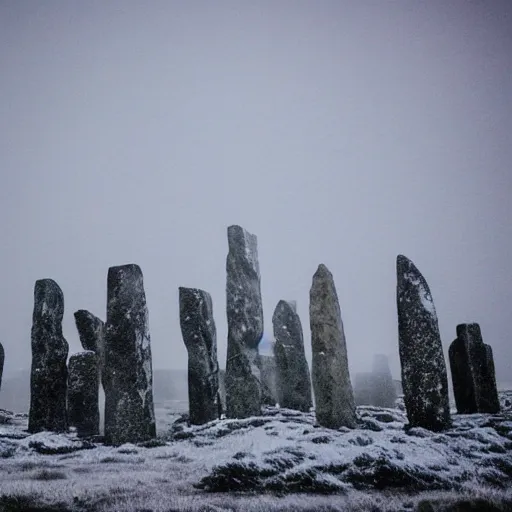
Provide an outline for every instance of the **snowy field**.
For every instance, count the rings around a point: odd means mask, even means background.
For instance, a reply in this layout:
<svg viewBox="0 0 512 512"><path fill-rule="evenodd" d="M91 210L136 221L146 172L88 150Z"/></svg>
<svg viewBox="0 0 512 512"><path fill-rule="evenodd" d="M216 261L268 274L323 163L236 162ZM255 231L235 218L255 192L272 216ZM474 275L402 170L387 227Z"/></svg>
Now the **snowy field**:
<svg viewBox="0 0 512 512"><path fill-rule="evenodd" d="M154 511L306 511L380 511L447 510L440 507L456 497L481 498L502 504L491 510L512 510L512 392L501 392L503 412L497 415L453 415L453 428L443 433L432 433L422 429L404 430L405 414L399 409L383 409L366 406L358 407L359 429L334 431L315 426L314 415L267 407L262 416L239 420L219 420L200 427L190 427L179 413L186 410L186 401L156 404L159 439L144 446L105 447L100 442L82 442L73 434L41 433L28 436L26 415L0 411L0 510L19 511ZM429 506L417 504L426 499L433 500ZM476 501L477 510L485 510Z"/></svg>

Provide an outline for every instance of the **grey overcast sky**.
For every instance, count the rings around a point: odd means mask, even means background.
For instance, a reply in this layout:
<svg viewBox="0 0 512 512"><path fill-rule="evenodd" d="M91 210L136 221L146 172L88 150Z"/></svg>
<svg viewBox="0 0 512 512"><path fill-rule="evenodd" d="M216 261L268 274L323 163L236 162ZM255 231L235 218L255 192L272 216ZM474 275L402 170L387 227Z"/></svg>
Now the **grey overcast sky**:
<svg viewBox="0 0 512 512"><path fill-rule="evenodd" d="M272 312L279 299L297 299L309 359L311 353L308 308L312 275L322 261L334 274L344 322L351 372L368 370L375 351L389 355L394 375L399 377L395 260L399 252L411 258L426 277L434 297L446 356L458 322L480 322L485 341L494 347L498 380L512 382L512 274L512 3L508 1L300 1L105 1L1 0L0 5L0 270L0 339L6 348L6 374L30 366L30 335L34 280L53 277L65 295L64 333L72 354L80 349L72 312L84 308L105 319L107 267L134 262L143 269L150 319L154 368L185 368L187 357L179 326L178 286L199 287L212 293L221 367L226 359L225 270L228 225L239 224L258 237L266 338L272 338Z"/></svg>

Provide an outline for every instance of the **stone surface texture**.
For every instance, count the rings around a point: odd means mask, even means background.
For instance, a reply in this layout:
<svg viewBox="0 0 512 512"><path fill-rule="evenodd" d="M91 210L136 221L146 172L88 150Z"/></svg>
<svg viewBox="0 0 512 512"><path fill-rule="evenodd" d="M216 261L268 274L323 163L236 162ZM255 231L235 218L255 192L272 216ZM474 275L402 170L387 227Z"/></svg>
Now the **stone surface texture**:
<svg viewBox="0 0 512 512"><path fill-rule="evenodd" d="M226 263L227 277L226 291L227 299L228 340L225 387L226 391L226 413L228 418L243 418L261 414L262 391L260 370L258 364L259 357L258 346L263 334L263 315L257 245L257 238L239 226L234 225L228 228L228 240L229 250Z"/></svg>
<svg viewBox="0 0 512 512"><path fill-rule="evenodd" d="M69 425L76 427L78 437L87 437L94 436L99 434L99 409L98 396L99 386L98 359L95 351L84 351L70 356L68 367L68 415Z"/></svg>
<svg viewBox="0 0 512 512"><path fill-rule="evenodd" d="M88 311L86 310L79 310L74 313L75 322L78 332L80 341L82 346L85 351L92 351L96 353L98 365L97 365L99 376L101 381L105 363L104 344L104 334L105 326L103 321Z"/></svg>
<svg viewBox="0 0 512 512"><path fill-rule="evenodd" d="M206 292L199 289L179 287L180 323L183 338L188 354L188 380L189 416L191 424L200 425L221 417L222 411L219 384L219 369L217 355L217 347L216 328L213 316L213 310L211 296Z"/></svg>
<svg viewBox="0 0 512 512"><path fill-rule="evenodd" d="M448 385L446 367L440 336L437 316L429 286L423 276L412 262L400 254L397 258L397 299L399 342L399 350L401 365L402 383L404 394L404 400L410 427L421 427L433 431L442 431L451 425L448 396Z"/></svg>
<svg viewBox="0 0 512 512"><path fill-rule="evenodd" d="M105 391L105 443L116 445L145 441L155 437L156 433L152 386L152 367L148 312L143 284L143 277L140 267L134 264L129 264L110 268L108 272L107 301L107 318L105 328L105 370L103 376Z"/></svg>
<svg viewBox="0 0 512 512"><path fill-rule="evenodd" d="M34 433L46 430L58 432L66 431L68 427L66 399L67 389L67 368L66 364L69 348L62 332L62 322L64 311L64 299L62 291L55 281L51 279L42 279L35 282L33 320L31 335L32 359L31 369L29 422L28 427L29 432Z"/></svg>
<svg viewBox="0 0 512 512"><path fill-rule="evenodd" d="M449 347L449 356L454 393L458 413L464 414L479 413L498 413L500 408L496 383L493 357L491 347L483 342L480 326L476 323L469 324L459 324L456 329L457 337Z"/></svg>
<svg viewBox="0 0 512 512"><path fill-rule="evenodd" d="M276 306L273 316L273 328L275 341L274 350L276 362L279 395L278 398L280 406L305 412L309 411L312 406L311 378L305 352L302 325L296 310L296 303L282 300Z"/></svg>
<svg viewBox="0 0 512 512"><path fill-rule="evenodd" d="M317 420L320 425L328 428L337 429L343 426L351 428L356 427L356 411L348 364L348 360L345 337L338 298L332 274L325 265L320 264L313 278L312 286L310 290L310 321L312 348L312 376Z"/></svg>
<svg viewBox="0 0 512 512"><path fill-rule="evenodd" d="M270 355L265 355L259 354L259 360L258 365L260 370L262 391L262 404L265 405L275 406L278 402L277 370L275 357Z"/></svg>

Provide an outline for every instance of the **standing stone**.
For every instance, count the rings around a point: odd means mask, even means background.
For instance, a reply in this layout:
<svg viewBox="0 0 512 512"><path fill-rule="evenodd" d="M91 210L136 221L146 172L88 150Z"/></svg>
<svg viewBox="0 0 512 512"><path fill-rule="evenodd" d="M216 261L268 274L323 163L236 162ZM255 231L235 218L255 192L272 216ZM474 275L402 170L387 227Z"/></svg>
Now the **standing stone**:
<svg viewBox="0 0 512 512"><path fill-rule="evenodd" d="M198 425L220 418L222 412L219 388L219 369L217 357L217 350L216 329L214 321L211 296L205 291L198 289L179 287L180 322L183 339L188 352L188 387L190 423Z"/></svg>
<svg viewBox="0 0 512 512"><path fill-rule="evenodd" d="M382 354L376 354L374 357L372 373L372 380L371 401L373 406L388 408L394 408L397 396L391 373L387 356Z"/></svg>
<svg viewBox="0 0 512 512"><path fill-rule="evenodd" d="M373 377L373 372L361 372L355 374L354 391L354 398L356 406L365 405L373 405L372 399Z"/></svg>
<svg viewBox="0 0 512 512"><path fill-rule="evenodd" d="M67 421L66 401L67 383L67 369L66 362L68 354L68 344L62 333L62 322L64 311L64 300L62 291L55 281L48 279L42 279L35 282L34 297L33 322L31 335L32 355L31 378L31 395L28 428L29 432L34 433L45 430L59 432L66 431L68 426Z"/></svg>
<svg viewBox="0 0 512 512"><path fill-rule="evenodd" d="M455 399L458 413L464 414L479 413L497 413L500 409L496 383L493 357L491 347L483 343L480 327L476 322L471 324L461 324L457 326L457 337L450 346L449 355Z"/></svg>
<svg viewBox="0 0 512 512"><path fill-rule="evenodd" d="M127 442L132 443L144 441L155 437L156 433L152 386L152 365L148 313L141 269L135 263L110 268L108 272L107 315L105 330L105 370L104 374L105 396L105 440L107 444L119 445Z"/></svg>
<svg viewBox="0 0 512 512"><path fill-rule="evenodd" d="M310 293L310 320L312 347L312 377L316 409L316 417L319 424L324 427L337 429L343 426L352 428L356 426L356 410L349 371L346 344L339 303L332 274L325 265L320 264L314 276Z"/></svg>
<svg viewBox="0 0 512 512"><path fill-rule="evenodd" d="M296 303L281 300L277 305L273 315L273 326L275 341L274 350L276 361L280 406L305 412L309 412L312 406L311 379L305 353L302 326L300 319L296 311Z"/></svg>
<svg viewBox="0 0 512 512"><path fill-rule="evenodd" d="M262 398L262 404L266 405L275 406L278 402L276 361L274 356L259 354L259 360L258 364L261 376Z"/></svg>
<svg viewBox="0 0 512 512"><path fill-rule="evenodd" d="M97 356L94 351L86 351L75 354L70 357L68 371L68 413L69 425L76 427L78 437L87 437L99 434L99 416L98 393L99 381Z"/></svg>
<svg viewBox="0 0 512 512"><path fill-rule="evenodd" d="M79 335L80 341L84 350L87 351L92 351L96 354L98 362L97 367L99 376L101 380L104 372L105 359L104 352L104 322L93 314L86 310L79 310L74 313L75 322ZM103 387L105 390L105 386L103 382Z"/></svg>
<svg viewBox="0 0 512 512"><path fill-rule="evenodd" d="M430 290L424 277L410 260L400 254L397 258L397 298L399 345L404 401L410 427L421 427L434 431L440 431L449 427L451 423L449 407L447 374L440 336L437 316Z"/></svg>
<svg viewBox="0 0 512 512"><path fill-rule="evenodd" d="M1 389L2 381L4 362L5 358L5 354L4 349L2 344L0 342L0 391Z"/></svg>
<svg viewBox="0 0 512 512"><path fill-rule="evenodd" d="M228 241L229 249L226 266L227 274L227 308L228 338L226 372L226 412L228 418L243 418L261 414L261 377L258 365L258 346L263 334L263 312L260 285L260 277L256 236L249 233L239 226L228 226Z"/></svg>

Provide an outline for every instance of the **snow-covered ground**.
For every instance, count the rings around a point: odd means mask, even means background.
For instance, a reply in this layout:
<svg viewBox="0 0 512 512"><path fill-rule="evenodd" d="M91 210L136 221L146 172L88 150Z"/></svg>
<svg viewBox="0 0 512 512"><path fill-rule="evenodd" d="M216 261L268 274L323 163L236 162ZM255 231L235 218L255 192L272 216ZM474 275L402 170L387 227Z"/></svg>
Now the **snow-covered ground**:
<svg viewBox="0 0 512 512"><path fill-rule="evenodd" d="M267 408L261 416L240 420L218 420L202 426L188 426L185 418L177 419L184 403L167 403L156 408L160 439L145 446L125 445L117 447L107 447L98 442L82 442L73 434L40 433L28 436L26 415L0 411L0 510L28 510L37 503L54 505L43 510L102 511L241 510L330 510L413 510L421 499L440 495L445 502L451 495L478 495L512 499L512 392L501 392L503 412L496 415L453 415L453 428L443 433L434 433L421 429L404 430L405 414L399 409L384 409L366 406L358 407L359 428L335 431L316 426L313 415L283 409Z"/></svg>

